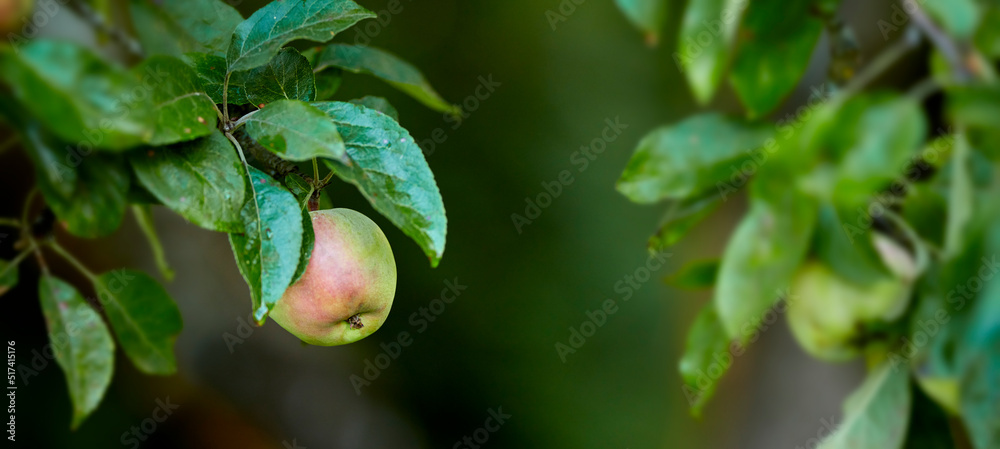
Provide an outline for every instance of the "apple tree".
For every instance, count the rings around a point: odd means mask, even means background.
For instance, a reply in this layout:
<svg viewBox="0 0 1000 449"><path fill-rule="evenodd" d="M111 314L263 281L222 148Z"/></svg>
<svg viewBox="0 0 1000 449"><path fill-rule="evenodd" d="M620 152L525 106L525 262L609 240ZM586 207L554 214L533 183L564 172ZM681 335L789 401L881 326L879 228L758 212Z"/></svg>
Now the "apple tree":
<svg viewBox="0 0 1000 449"><path fill-rule="evenodd" d="M334 177L354 185L370 204L422 248L433 267L439 263L445 247L446 218L442 199L421 148L398 122L397 112L386 99L374 96L335 101L344 71L373 75L436 111L453 115L458 109L443 99L416 68L393 54L370 46L329 43L336 35L376 15L350 0L277 0L244 18L235 8L218 0L130 0L127 6L133 34L99 27L98 33L116 45L118 52L99 52L76 43L12 34L0 48L0 112L35 165L35 183L19 217L0 217L0 225L17 231L17 257L0 261L0 295L17 284L19 264L34 259L42 272L37 290L56 360L64 372L73 408L72 427L77 428L98 406L112 378L116 346L144 373L163 376L177 371L173 345L182 328L182 317L174 301L154 277L134 269L93 273L53 236L53 225L73 236L90 240L111 234L131 212L145 233L164 279L173 278L151 218L151 206L163 206L201 228L228 234L236 264L247 283L254 318L261 325L291 285L304 276L318 238L330 238L314 232L310 211L332 208L322 191ZM86 300L77 287L54 275L45 260L53 255L65 259L87 279L97 298ZM393 263L384 235L379 255L382 265ZM321 45L302 52L288 44L305 40ZM95 13L85 2L70 3L83 16ZM368 234L382 232L369 220ZM391 267L391 285L395 286L395 266Z"/></svg>
<svg viewBox="0 0 1000 449"><path fill-rule="evenodd" d="M661 251L676 244L731 198L746 198L747 209L718 258L689 263L667 280L680 288L712 289L712 297L693 321L679 367L693 415L699 415L731 362L760 337L762 327L783 316L804 351L830 363L862 359L868 368L867 379L845 400L843 424L818 446L825 449L960 447L983 449L1000 447L1000 265L1000 91L996 70L1000 54L1000 3L982 0L936 0L885 2L886 17L856 17L857 26L874 26L889 43L869 61L862 61L855 33L836 0L689 0L682 13L672 61L687 79L693 98L707 106L726 83L742 107L738 113L703 111L653 130L640 141L617 184L617 190L636 204L667 204L665 216L649 243L650 251ZM651 42L657 42L666 17L664 0L617 0L618 5ZM872 86L874 80L906 57L927 68L922 80ZM811 61L826 61L826 80L817 86L801 85ZM813 92L808 101L788 100L796 90Z"/></svg>

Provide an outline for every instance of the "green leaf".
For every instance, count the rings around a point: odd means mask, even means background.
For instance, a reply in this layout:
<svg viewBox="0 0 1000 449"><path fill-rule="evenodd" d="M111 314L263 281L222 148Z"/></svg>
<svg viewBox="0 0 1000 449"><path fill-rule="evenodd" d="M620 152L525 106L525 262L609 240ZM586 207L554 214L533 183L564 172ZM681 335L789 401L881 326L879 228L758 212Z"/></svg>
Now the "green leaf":
<svg viewBox="0 0 1000 449"><path fill-rule="evenodd" d="M303 225L302 240L298 265L294 274L291 284L295 283L303 276L310 261L315 242L315 236L313 228L309 209L302 209L302 223Z"/></svg>
<svg viewBox="0 0 1000 449"><path fill-rule="evenodd" d="M385 98L376 96L367 96L357 99L355 99L348 101L352 104L363 106L367 108L375 110L389 116L394 120L398 122L399 118L398 112Z"/></svg>
<svg viewBox="0 0 1000 449"><path fill-rule="evenodd" d="M147 54L161 54L179 57L188 52L200 52L215 55L223 55L229 44L233 32L243 19L239 12L227 3L217 0L171 0L167 1L149 0L130 0L130 12L137 35Z"/></svg>
<svg viewBox="0 0 1000 449"><path fill-rule="evenodd" d="M229 238L239 269L250 289L255 320L262 324L270 311L295 279L303 252L304 216L294 196L271 177L253 167L247 167L250 172L248 197L242 211L244 233L230 233Z"/></svg>
<svg viewBox="0 0 1000 449"><path fill-rule="evenodd" d="M19 278L19 272L18 265L14 262L4 260L0 259L0 296L1 296L11 289L13 289L17 285Z"/></svg>
<svg viewBox="0 0 1000 449"><path fill-rule="evenodd" d="M39 296L52 350L56 361L64 372L73 408L71 428L75 429L96 409L110 384L114 367L114 343L105 324L98 313L90 307L78 291L71 285L51 275L43 274L39 281Z"/></svg>
<svg viewBox="0 0 1000 449"><path fill-rule="evenodd" d="M737 54L730 73L730 82L747 110L748 116L759 117L774 109L795 87L807 68L812 53L822 31L822 22L810 13L811 2L805 1L790 2L779 0L755 0L749 6L744 18L737 45ZM796 20L786 20L793 16Z"/></svg>
<svg viewBox="0 0 1000 449"><path fill-rule="evenodd" d="M151 148L130 153L129 159L138 180L151 194L172 210L193 223L206 229L224 232L242 231L243 224L240 212L245 201L245 184L242 165L231 143L219 132L214 132L207 137L162 148Z"/></svg>
<svg viewBox="0 0 1000 449"><path fill-rule="evenodd" d="M35 165L36 183L46 202L69 232L77 236L89 238L104 236L113 232L120 226L126 209L129 186L129 175L126 167L120 159L100 154L92 154L82 157L76 153L71 157L62 151L62 144L44 133L35 123L24 130L25 145Z"/></svg>
<svg viewBox="0 0 1000 449"><path fill-rule="evenodd" d="M733 362L733 356L730 352L730 341L713 304L707 304L698 314L688 333L685 350L679 364L679 368L684 384L683 390L688 401L691 413L696 417L700 416L703 408L714 393L717 383Z"/></svg>
<svg viewBox="0 0 1000 449"><path fill-rule="evenodd" d="M315 99L316 85L311 66L308 60L294 49L290 48L284 48L268 63L248 71L234 73L229 84L246 93L247 99L250 103L255 105L268 104L279 99L287 99L309 101Z"/></svg>
<svg viewBox="0 0 1000 449"><path fill-rule="evenodd" d="M982 4L981 6L984 10L979 25L978 29L974 37L975 47L988 58L993 59L1000 57L1000 4Z"/></svg>
<svg viewBox="0 0 1000 449"><path fill-rule="evenodd" d="M200 53L187 53L186 57L191 63L198 78L198 86L200 90L208 94L215 104L243 105L249 103L243 84L236 82L235 84L231 78L228 88L228 98L223 99L223 88L226 74L227 64L224 57ZM232 75L238 79L246 72L238 72Z"/></svg>
<svg viewBox="0 0 1000 449"><path fill-rule="evenodd" d="M315 188L310 185L302 176L294 173L291 173L285 176L285 185L288 189L295 197L300 205L305 208L310 196L315 192Z"/></svg>
<svg viewBox="0 0 1000 449"><path fill-rule="evenodd" d="M928 14L938 22L947 33L959 39L964 40L971 38L976 31L982 11L975 0L924 0L921 4Z"/></svg>
<svg viewBox="0 0 1000 449"><path fill-rule="evenodd" d="M685 75L695 97L699 103L704 104L711 100L729 64L732 49L742 14L748 2L739 0L691 0L686 8L681 25L677 51L674 55L674 59L680 69Z"/></svg>
<svg viewBox="0 0 1000 449"><path fill-rule="evenodd" d="M961 85L952 87L947 90L947 112L952 123L962 127L967 141L972 147L986 155L994 161L1000 161L1000 115L1000 86L994 85Z"/></svg>
<svg viewBox="0 0 1000 449"><path fill-rule="evenodd" d="M157 233L155 227L150 205L145 205L133 204L131 208L137 223L148 241L153 254L156 265L164 279L169 282L174 278L174 272L166 259L164 250Z"/></svg>
<svg viewBox="0 0 1000 449"><path fill-rule="evenodd" d="M714 299L720 318L730 337L744 344L750 336L744 329L759 325L762 315L775 304L788 288L792 276L803 260L809 246L816 221L817 204L813 200L790 187L779 197L765 199L753 198L749 211L737 227L725 249L719 269Z"/></svg>
<svg viewBox="0 0 1000 449"><path fill-rule="evenodd" d="M980 280L985 286L970 311L970 318L958 343L960 391L960 409L975 448L994 448L1000 446L1000 422L996 419L1000 414L1000 391L996 387L1000 372L1000 323L997 319L1000 314L1000 282L988 281L998 275L997 251L1000 251L1000 227L997 223L997 213L991 215L991 223L985 244L985 256L977 272ZM966 285L973 285L966 279Z"/></svg>
<svg viewBox="0 0 1000 449"><path fill-rule="evenodd" d="M750 124L715 113L708 113L695 116L676 124L657 128L642 139L617 184L617 189L632 201L638 203L652 203L668 198L681 199L701 194L729 180L741 172L740 165L750 157L751 150L765 145L773 131L767 126Z"/></svg>
<svg viewBox="0 0 1000 449"><path fill-rule="evenodd" d="M16 48L0 49L0 75L11 87L15 98L52 131L64 140L96 148L124 149L148 140L153 134L154 129L147 107L138 100L140 93L148 93L149 85L159 85L167 81L162 73L148 72L143 74L145 85L124 69L106 63L88 50L66 41L35 40Z"/></svg>
<svg viewBox="0 0 1000 449"><path fill-rule="evenodd" d="M851 139L848 147L842 149L835 197L841 199L842 204L849 207L866 200L895 180L905 180L905 174L924 142L928 127L920 105L916 101L907 98L879 97L861 103L869 103L868 107L852 121L853 130L831 130Z"/></svg>
<svg viewBox="0 0 1000 449"><path fill-rule="evenodd" d="M819 449L857 449L862 448L901 449L904 442L910 414L912 397L909 379L909 371L905 369L894 369L886 362L871 371L860 387L848 397L844 405L845 418L840 427L828 438L819 445Z"/></svg>
<svg viewBox="0 0 1000 449"><path fill-rule="evenodd" d="M176 373L176 363L173 346L183 326L181 314L175 302L158 282L143 272L122 269L101 274L92 281L113 330L126 354L140 371L150 374L167 375Z"/></svg>
<svg viewBox="0 0 1000 449"><path fill-rule="evenodd" d="M181 60L168 56L153 56L132 70L137 74L152 72L159 73L167 78L165 82L153 88L150 100L152 112L155 119L155 129L152 137L147 140L151 145L165 145L197 138L210 134L216 129L217 114L213 100L201 90L196 73Z"/></svg>
<svg viewBox="0 0 1000 449"><path fill-rule="evenodd" d="M318 42L327 42L336 34L350 27L362 19L375 18L374 14L350 0L296 0L294 1L273 1L257 11L249 18L236 27L227 54L228 72L251 69L264 64L271 60L285 44L295 40L302 39Z"/></svg>
<svg viewBox="0 0 1000 449"><path fill-rule="evenodd" d="M457 114L457 107L444 100L433 88L421 72L409 63L386 51L372 47L340 44L329 44L317 55L315 63L315 70L320 71L328 67L337 67L355 73L369 74L381 79L397 89L407 94L432 109L446 113Z"/></svg>
<svg viewBox="0 0 1000 449"><path fill-rule="evenodd" d="M651 45L655 45L659 42L660 32L666 19L667 0L615 0L618 6L629 20L644 36L647 42Z"/></svg>
<svg viewBox="0 0 1000 449"><path fill-rule="evenodd" d="M385 216L421 247L429 258L432 266L437 266L443 254L445 246L447 223L443 201L432 173L420 148L409 133L389 116L365 107L341 102L313 103L331 117L343 136L351 162L347 167L341 164L328 163L329 167L343 180L355 185L376 210Z"/></svg>
<svg viewBox="0 0 1000 449"><path fill-rule="evenodd" d="M263 147L284 159L292 161L306 161L316 158L343 160L345 156L345 146L337 128L322 111L312 105L296 100L278 100L244 118L245 131Z"/></svg>
<svg viewBox="0 0 1000 449"><path fill-rule="evenodd" d="M661 222L659 229L655 235L651 237L648 243L648 249L652 252L662 252L677 243L707 217L718 208L722 201L720 197L713 195L703 198L675 201L670 207Z"/></svg>
<svg viewBox="0 0 1000 449"><path fill-rule="evenodd" d="M672 275L665 280L667 284L677 288L695 290L712 288L716 283L720 262L717 258L687 263L676 273Z"/></svg>
<svg viewBox="0 0 1000 449"><path fill-rule="evenodd" d="M823 203L819 209L817 227L813 244L817 258L839 275L850 282L864 286L885 279L889 274L880 257L873 246L871 221L873 218L862 208L855 211L843 211L828 203Z"/></svg>
<svg viewBox="0 0 1000 449"><path fill-rule="evenodd" d="M956 136L955 148L951 165L951 184L948 196L948 213L946 219L944 253L946 257L953 257L964 247L967 228L973 216L975 202L971 171L969 166L970 160L970 148L964 135L960 134Z"/></svg>

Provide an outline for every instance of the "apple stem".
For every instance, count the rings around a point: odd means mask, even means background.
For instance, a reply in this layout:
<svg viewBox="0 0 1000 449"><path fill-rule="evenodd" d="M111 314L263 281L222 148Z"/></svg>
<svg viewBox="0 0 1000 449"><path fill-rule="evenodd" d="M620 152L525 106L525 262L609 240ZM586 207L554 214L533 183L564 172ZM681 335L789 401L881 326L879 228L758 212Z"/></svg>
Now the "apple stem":
<svg viewBox="0 0 1000 449"><path fill-rule="evenodd" d="M307 203L307 207L310 212L317 211L320 206L320 200L321 190L315 190L309 197Z"/></svg>
<svg viewBox="0 0 1000 449"><path fill-rule="evenodd" d="M350 317L347 321L350 325L352 329L360 329L364 327L359 314Z"/></svg>

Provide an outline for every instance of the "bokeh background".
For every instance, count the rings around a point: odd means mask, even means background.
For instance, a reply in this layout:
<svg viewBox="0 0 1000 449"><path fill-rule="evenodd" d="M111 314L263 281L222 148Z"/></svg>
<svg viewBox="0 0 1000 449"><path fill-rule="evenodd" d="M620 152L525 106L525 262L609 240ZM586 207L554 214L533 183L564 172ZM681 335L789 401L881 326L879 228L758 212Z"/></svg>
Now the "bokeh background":
<svg viewBox="0 0 1000 449"><path fill-rule="evenodd" d="M337 99L351 99L370 92L387 97L399 110L402 124L420 141L442 127L448 139L427 156L445 200L449 220L447 249L440 267L431 269L418 247L372 209L351 186L336 182L328 191L335 205L363 211L381 225L393 247L400 277L390 319L376 335L351 346L330 348L306 347L271 321L261 328L245 328L251 302L224 235L203 230L160 208L154 216L177 278L167 286L183 313L185 328L176 345L180 371L170 378L140 375L119 351L114 382L99 409L75 432L69 432L70 406L62 371L51 361L18 390L18 442L25 447L134 447L122 434L149 418L159 399L179 406L140 446L146 448L450 448L475 432L495 410L511 416L481 447L640 448L715 447L766 448L807 447L839 421L840 401L860 381L860 366L822 364L808 358L792 340L783 319L767 330L748 353L736 359L702 420L689 416L676 365L695 312L711 295L671 289L661 280L687 261L717 256L745 205L737 197L673 251L666 264L626 302L614 286L647 262L646 242L666 208L631 205L613 186L638 140L650 130L698 110L671 58L682 2L673 2L668 26L658 48L647 47L610 0L508 0L504 1L402 0L403 9L371 35L371 44L392 51L419 66L444 97L459 104L475 92L483 77L501 84L457 126L373 78L347 74ZM27 364L47 342L36 291L37 269L24 263L20 286L3 297L4 339L16 340L18 362ZM58 237L97 270L132 266L156 273L146 242L132 219L114 237L85 242L60 233ZM16 147L0 153L0 215L15 216L32 181L30 163ZM842 13L857 34L864 56L886 45L875 22L891 14L889 2L844 1ZM555 348L609 297L621 305L582 347L562 361ZM511 219L567 169L575 180L519 232ZM70 10L60 10L41 33L106 47ZM351 381L405 330L414 340L358 394ZM455 281L466 288L423 332L409 319ZM573 154L600 136L610 118L628 127L582 170ZM818 53L802 85L816 85L825 78L827 59ZM87 285L71 268L54 262L54 271L82 287ZM739 111L731 93L724 91L711 108ZM810 92L802 86L777 115L795 109ZM385 11L386 0L360 0L369 10ZM262 3L247 0L238 7L246 17ZM9 257L11 239L0 239L0 256ZM553 28L546 12L565 15ZM338 40L354 41L353 29Z"/></svg>

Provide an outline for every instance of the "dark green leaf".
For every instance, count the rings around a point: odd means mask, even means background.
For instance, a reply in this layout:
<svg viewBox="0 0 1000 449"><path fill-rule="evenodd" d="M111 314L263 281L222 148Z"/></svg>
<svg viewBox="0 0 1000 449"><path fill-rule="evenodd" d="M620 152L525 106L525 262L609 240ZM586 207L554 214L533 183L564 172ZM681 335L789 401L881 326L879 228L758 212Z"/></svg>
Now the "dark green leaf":
<svg viewBox="0 0 1000 449"><path fill-rule="evenodd" d="M373 47L338 44L331 44L324 48L317 56L314 68L318 71L328 67L337 67L355 73L362 73L372 75L379 78L431 108L446 113L457 113L457 108L443 99L433 88L420 71L407 62L390 53Z"/></svg>
<svg viewBox="0 0 1000 449"><path fill-rule="evenodd" d="M216 55L224 55L234 30L243 21L243 17L230 5L220 0L130 0L130 11L137 35L147 54L162 54L180 57L187 52L199 52Z"/></svg>
<svg viewBox="0 0 1000 449"><path fill-rule="evenodd" d="M297 282L305 272L311 257L315 242L315 236L312 224L310 212L307 207L302 210L302 221L303 225L302 242L299 261L291 283Z"/></svg>
<svg viewBox="0 0 1000 449"><path fill-rule="evenodd" d="M757 326L765 312L776 303L789 286L792 276L803 260L812 237L816 221L817 204L790 186L781 197L762 199L754 198L749 211L737 227L725 249L719 269L714 301L721 320L731 337L744 344L751 335L746 335L745 328Z"/></svg>
<svg viewBox="0 0 1000 449"><path fill-rule="evenodd" d="M733 45L743 12L748 2L740 0L698 0L688 2L681 25L677 51L674 55L675 62L685 75L695 97L700 103L704 104L711 100L728 66Z"/></svg>
<svg viewBox="0 0 1000 449"><path fill-rule="evenodd" d="M101 274L94 280L94 287L121 347L139 370L149 374L168 375L176 372L176 362L173 349L174 344L183 326L181 313L173 300L160 284L143 272L122 269Z"/></svg>
<svg viewBox="0 0 1000 449"><path fill-rule="evenodd" d="M855 449L862 448L901 449L904 442L910 414L912 400L908 369L892 369L888 363L884 363L870 372L861 387L849 396L844 405L844 421L834 433L820 444L819 449Z"/></svg>
<svg viewBox="0 0 1000 449"><path fill-rule="evenodd" d="M651 252L661 252L674 245L678 242L717 208L722 202L720 197L712 195L707 197L687 200L678 200L673 203L664 217L656 234L649 239L648 247Z"/></svg>
<svg viewBox="0 0 1000 449"><path fill-rule="evenodd" d="M246 93L247 99L250 103L258 106L282 99L310 101L315 99L316 85L311 66L306 58L290 47L280 51L269 63L247 71L234 73L229 84Z"/></svg>
<svg viewBox="0 0 1000 449"><path fill-rule="evenodd" d="M147 107L137 99L145 91L148 96L149 85L159 85L167 81L160 72L148 72L143 74L145 86L131 74L120 67L109 65L88 50L65 41L36 40L20 46L16 50L12 48L0 49L0 75L11 86L15 98L52 131L64 140L96 148L123 149L148 140L153 134L153 125Z"/></svg>
<svg viewBox="0 0 1000 449"><path fill-rule="evenodd" d="M282 46L294 40L303 39L318 42L327 42L336 34L348 28L363 19L376 17L374 14L350 0L296 0L294 1L273 1L255 12L252 16L236 27L227 53L228 71L248 70L267 63L276 55Z"/></svg>
<svg viewBox="0 0 1000 449"><path fill-rule="evenodd" d="M667 0L615 0L619 7L632 24L645 36L647 42L651 45L658 43L660 32L666 18Z"/></svg>
<svg viewBox="0 0 1000 449"><path fill-rule="evenodd" d="M314 73L316 84L316 101L325 101L331 99L338 90L342 83L342 70L338 69L329 69Z"/></svg>
<svg viewBox="0 0 1000 449"><path fill-rule="evenodd" d="M201 53L189 53L185 55L192 64L198 78L198 86L200 90L206 92L216 104L242 105L249 103L243 84L238 82L234 83L232 78L228 87L228 95L224 103L223 92L227 66L225 58ZM237 72L231 76L239 78L248 72Z"/></svg>
<svg viewBox="0 0 1000 449"><path fill-rule="evenodd" d="M294 196L273 179L255 168L249 167L250 172L248 197L242 211L244 230L242 234L230 233L229 238L239 269L250 289L254 315L258 323L263 323L270 311L296 277L302 254L304 228L302 211Z"/></svg>
<svg viewBox="0 0 1000 449"><path fill-rule="evenodd" d="M172 280L174 276L174 272L170 267L155 227L151 209L149 205L142 205L136 204L131 206L132 211L138 225L149 243L157 267L164 279L168 282Z"/></svg>
<svg viewBox="0 0 1000 449"><path fill-rule="evenodd" d="M207 229L224 232L242 231L243 224L240 212L245 201L245 184L242 165L231 143L220 132L215 132L207 137L162 148L151 148L130 153L130 161L140 183L166 206L193 223Z"/></svg>
<svg viewBox="0 0 1000 449"><path fill-rule="evenodd" d="M355 185L374 207L420 246L429 258L432 266L437 266L443 254L445 246L447 223L443 202L433 175L420 148L409 133L387 115L362 106L339 102L313 103L331 117L343 136L351 162L348 166L328 162L329 167L343 180Z"/></svg>
<svg viewBox="0 0 1000 449"><path fill-rule="evenodd" d="M756 147L758 154L768 150L761 149L771 137L772 131L768 126L749 124L714 113L709 113L695 116L673 125L665 126L655 130L642 139L618 182L617 189L635 203L652 203L668 198L682 199L705 192L729 181L731 177L742 176L740 164L749 158Z"/></svg>
<svg viewBox="0 0 1000 449"><path fill-rule="evenodd" d="M678 288L695 290L713 288L716 282L720 263L718 259L705 260L692 262L686 264L676 273L665 280L668 285Z"/></svg>
<svg viewBox="0 0 1000 449"><path fill-rule="evenodd" d="M762 116L776 107L795 87L807 68L812 53L822 31L822 21L810 14L811 1L788 2L780 0L755 0L749 6L742 24L737 45L737 53L729 78L750 117ZM795 16L795 21L786 19Z"/></svg>
<svg viewBox="0 0 1000 449"><path fill-rule="evenodd" d="M341 160L345 157L345 146L337 128L322 111L311 105L295 100L278 100L245 118L245 131L263 147L284 159L292 161L306 161L316 158L321 158Z"/></svg>
<svg viewBox="0 0 1000 449"><path fill-rule="evenodd" d="M938 247L944 246L945 227L944 222L941 218L947 216L947 206L944 195L936 189L924 184L915 184L908 189L902 213L905 219L922 238Z"/></svg>
<svg viewBox="0 0 1000 449"><path fill-rule="evenodd" d="M76 429L90 413L96 409L110 384L114 367L114 343L106 326L97 312L90 307L74 287L51 275L43 274L39 282L39 296L51 346L56 361L64 372L73 407L72 429Z"/></svg>
<svg viewBox="0 0 1000 449"><path fill-rule="evenodd" d="M918 388L914 387L912 391L913 403L904 449L954 449L957 445L952 438L947 414Z"/></svg>
<svg viewBox="0 0 1000 449"><path fill-rule="evenodd" d="M196 73L181 60L168 56L155 56L146 60L132 71L139 74L154 72L166 77L165 81L152 89L151 107L156 129L148 142L152 145L165 145L193 139L207 135L214 131L217 123L217 114L213 100L201 90Z"/></svg>
<svg viewBox="0 0 1000 449"><path fill-rule="evenodd" d="M371 96L366 96L361 98L350 100L350 103L366 107L377 111L389 116L398 123L399 119L398 111L383 97Z"/></svg>
<svg viewBox="0 0 1000 449"><path fill-rule="evenodd" d="M37 125L32 125L25 132L25 145L35 165L36 183L46 202L70 233L82 237L92 238L110 234L120 226L126 209L126 199L129 188L129 175L126 167L120 159L100 154L81 155L78 148L66 146L64 151L57 149L63 145L46 134Z"/></svg>
<svg viewBox="0 0 1000 449"><path fill-rule="evenodd" d="M679 365L680 372L684 382L683 390L688 401L691 413L696 417L700 415L703 408L714 393L717 383L733 362L733 356L730 351L730 341L713 304L708 304L700 311L688 333L685 350Z"/></svg>

